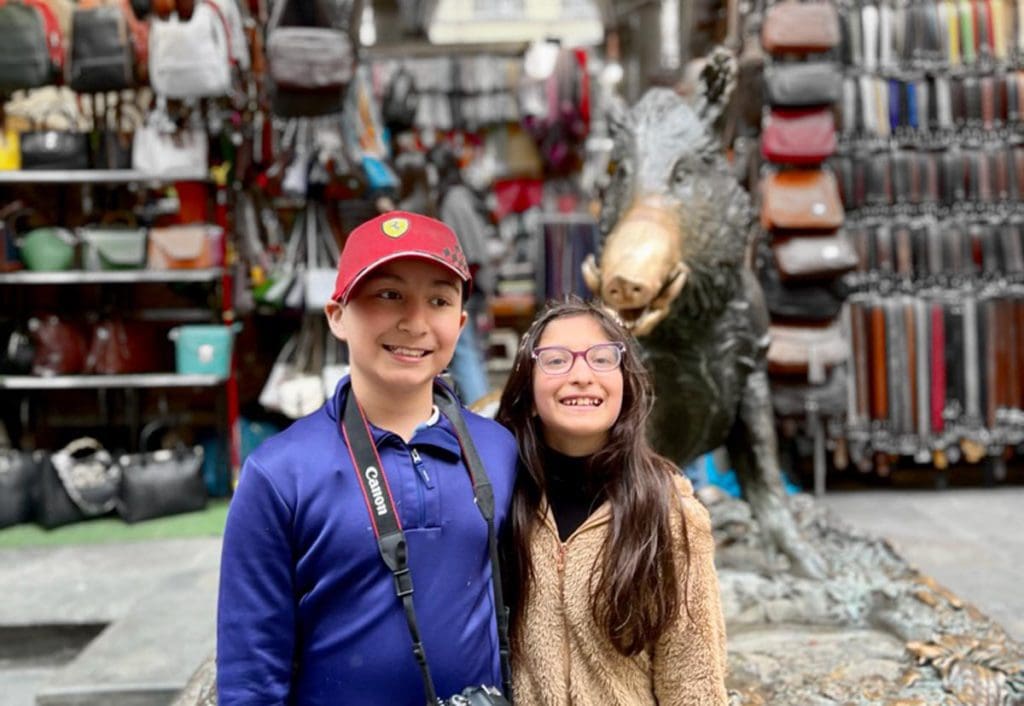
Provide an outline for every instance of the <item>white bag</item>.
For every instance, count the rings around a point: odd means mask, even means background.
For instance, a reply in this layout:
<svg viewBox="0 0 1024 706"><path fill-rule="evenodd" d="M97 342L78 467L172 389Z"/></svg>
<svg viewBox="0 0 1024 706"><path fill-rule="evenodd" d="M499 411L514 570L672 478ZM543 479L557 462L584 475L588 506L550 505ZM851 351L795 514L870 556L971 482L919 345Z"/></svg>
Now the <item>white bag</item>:
<svg viewBox="0 0 1024 706"><path fill-rule="evenodd" d="M208 171L208 139L205 130L201 128L193 128L166 133L152 116L144 125L138 127L133 135L132 165L134 169L148 174L159 175L177 174L205 177Z"/></svg>
<svg viewBox="0 0 1024 706"><path fill-rule="evenodd" d="M220 8L210 0L200 0L188 22L181 21L175 13L167 20L152 19L149 38L149 71L151 87L159 95L172 98L194 98L224 96L230 93L233 86L231 44L229 31Z"/></svg>

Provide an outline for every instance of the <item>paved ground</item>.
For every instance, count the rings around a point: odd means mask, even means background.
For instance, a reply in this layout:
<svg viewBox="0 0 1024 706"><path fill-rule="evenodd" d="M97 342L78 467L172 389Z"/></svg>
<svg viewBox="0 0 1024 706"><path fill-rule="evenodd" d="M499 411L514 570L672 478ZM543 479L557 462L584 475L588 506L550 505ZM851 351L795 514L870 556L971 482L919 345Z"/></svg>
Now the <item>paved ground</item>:
<svg viewBox="0 0 1024 706"><path fill-rule="evenodd" d="M5 600L0 601L0 706L138 706L165 706L213 646L217 565L219 560L219 539L193 539L125 544L0 551L0 582ZM1006 486L997 489L926 491L885 490L829 493L822 501L846 522L889 538L908 560L1003 624L1020 641L1024 637L1024 535L1021 531L1024 487Z"/></svg>

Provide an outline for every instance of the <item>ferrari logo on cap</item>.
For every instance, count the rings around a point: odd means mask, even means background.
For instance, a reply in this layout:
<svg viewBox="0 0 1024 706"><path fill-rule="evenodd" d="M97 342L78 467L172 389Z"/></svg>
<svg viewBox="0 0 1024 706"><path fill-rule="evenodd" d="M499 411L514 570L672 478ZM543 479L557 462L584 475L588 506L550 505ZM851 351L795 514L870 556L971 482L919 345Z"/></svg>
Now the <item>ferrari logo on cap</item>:
<svg viewBox="0 0 1024 706"><path fill-rule="evenodd" d="M397 217L386 220L382 225L382 230L388 237L397 238L405 234L409 227L409 222L407 218Z"/></svg>

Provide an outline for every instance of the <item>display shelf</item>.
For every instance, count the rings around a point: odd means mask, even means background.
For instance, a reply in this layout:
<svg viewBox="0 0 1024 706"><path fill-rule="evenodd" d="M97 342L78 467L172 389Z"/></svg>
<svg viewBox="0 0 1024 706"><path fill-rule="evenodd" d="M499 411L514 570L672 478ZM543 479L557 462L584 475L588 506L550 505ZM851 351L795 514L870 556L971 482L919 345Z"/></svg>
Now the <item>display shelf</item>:
<svg viewBox="0 0 1024 706"><path fill-rule="evenodd" d="M44 377L38 376L0 376L0 389L21 390L48 390L130 388L211 387L225 383L226 377L216 375L160 373L147 374L115 375L75 375Z"/></svg>
<svg viewBox="0 0 1024 706"><path fill-rule="evenodd" d="M209 173L195 170L154 174L133 170L114 170L79 169L75 170L18 170L0 171L0 184L58 184L123 183L138 182L161 183L177 181L209 181Z"/></svg>
<svg viewBox="0 0 1024 706"><path fill-rule="evenodd" d="M19 284L86 284L109 283L154 283L199 282L215 281L223 275L223 268L210 268L194 270L135 270L113 271L84 271L80 270L53 272L34 272L24 271L5 273L0 273L0 283Z"/></svg>

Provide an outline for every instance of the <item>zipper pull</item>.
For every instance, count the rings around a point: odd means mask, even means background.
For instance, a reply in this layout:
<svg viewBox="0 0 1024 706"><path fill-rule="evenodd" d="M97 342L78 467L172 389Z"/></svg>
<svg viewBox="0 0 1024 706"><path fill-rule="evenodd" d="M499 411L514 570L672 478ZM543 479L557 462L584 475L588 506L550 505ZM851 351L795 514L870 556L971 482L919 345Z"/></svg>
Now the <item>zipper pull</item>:
<svg viewBox="0 0 1024 706"><path fill-rule="evenodd" d="M415 469L421 477L423 481L427 486L432 488L431 480L419 454L417 449L411 448L410 453Z"/></svg>

